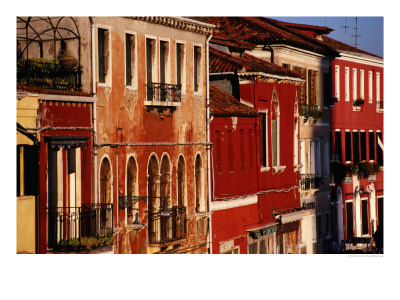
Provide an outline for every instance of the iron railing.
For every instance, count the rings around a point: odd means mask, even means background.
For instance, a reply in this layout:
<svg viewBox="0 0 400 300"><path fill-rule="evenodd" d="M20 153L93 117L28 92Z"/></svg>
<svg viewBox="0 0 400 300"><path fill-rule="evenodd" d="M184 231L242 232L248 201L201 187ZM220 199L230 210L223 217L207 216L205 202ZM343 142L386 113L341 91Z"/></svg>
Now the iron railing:
<svg viewBox="0 0 400 300"><path fill-rule="evenodd" d="M172 102L181 102L181 85L172 84L158 83L148 83L150 84L146 84L147 90L147 101L151 101Z"/></svg>
<svg viewBox="0 0 400 300"><path fill-rule="evenodd" d="M187 230L186 225L186 207L181 207L175 206L169 209L165 209L154 213L149 213L148 217L149 235L149 244L163 244L187 238L186 237Z"/></svg>
<svg viewBox="0 0 400 300"><path fill-rule="evenodd" d="M320 188L320 186L322 182L322 176L317 174L301 174L300 183L301 190L315 189Z"/></svg>
<svg viewBox="0 0 400 300"><path fill-rule="evenodd" d="M384 105L383 101L376 101L377 107L377 109L382 109L383 110L384 109Z"/></svg>
<svg viewBox="0 0 400 300"><path fill-rule="evenodd" d="M82 207L50 207L46 208L48 226L47 227L47 243L49 248L53 248L62 240L66 240L72 238L78 238L92 236L100 236L109 234L113 232L113 203L102 203L100 204L94 204L82 205Z"/></svg>
<svg viewBox="0 0 400 300"><path fill-rule="evenodd" d="M21 60L23 59L17 61L17 84L27 86L33 86L47 89L64 90L73 90L77 91L81 90L81 67L74 63L62 63L58 60L35 59Z"/></svg>

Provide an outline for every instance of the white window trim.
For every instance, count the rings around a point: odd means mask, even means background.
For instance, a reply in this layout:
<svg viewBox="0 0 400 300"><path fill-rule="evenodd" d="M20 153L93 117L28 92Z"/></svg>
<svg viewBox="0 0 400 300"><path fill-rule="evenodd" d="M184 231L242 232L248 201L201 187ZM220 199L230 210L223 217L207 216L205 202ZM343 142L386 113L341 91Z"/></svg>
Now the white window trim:
<svg viewBox="0 0 400 300"><path fill-rule="evenodd" d="M357 78L358 80L357 75L357 69L355 68L353 68L353 100L357 100L357 91L358 86L356 85L358 85Z"/></svg>
<svg viewBox="0 0 400 300"><path fill-rule="evenodd" d="M340 98L340 66L335 65L335 96L338 100L339 102Z"/></svg>
<svg viewBox="0 0 400 300"><path fill-rule="evenodd" d="M373 72L371 71L369 71L368 78L368 85L369 99L369 103L372 103L373 99Z"/></svg>
<svg viewBox="0 0 400 300"><path fill-rule="evenodd" d="M184 50L183 52L183 56L182 60L183 62L181 66L182 66L182 81L181 92L182 94L186 94L186 66L187 48L187 42L182 40L176 40L175 43L175 60L176 60L176 54L177 44L179 44L183 45ZM177 76L177 62L175 61L175 73ZM175 83L177 83L177 78L175 75Z"/></svg>
<svg viewBox="0 0 400 300"><path fill-rule="evenodd" d="M172 83L171 72L171 40L172 39L168 38L159 37L157 42L158 52L158 57L157 55L158 62L158 66L162 65L161 64L161 58L160 43L163 42L167 42L168 44L168 57L166 57L167 61L166 60L165 71L165 83L170 84ZM158 67L158 76L160 82L160 67Z"/></svg>
<svg viewBox="0 0 400 300"><path fill-rule="evenodd" d="M376 74L376 101L379 102L380 100L380 74L378 71Z"/></svg>
<svg viewBox="0 0 400 300"><path fill-rule="evenodd" d="M345 67L345 101L350 101L350 78L349 67Z"/></svg>
<svg viewBox="0 0 400 300"><path fill-rule="evenodd" d="M111 87L112 85L112 26L108 25L98 24L96 24L96 28L95 32L96 38L96 67L96 77L97 85L100 87ZM106 76L105 83L100 83L99 80L99 76L98 55L99 57L98 50L98 29L103 29L108 30L109 34L108 43L108 52L109 50L108 57L108 70L107 72L108 76Z"/></svg>
<svg viewBox="0 0 400 300"><path fill-rule="evenodd" d="M124 60L125 64L124 81L125 88L133 90L137 90L138 88L138 80L137 67L138 63L137 48L137 32L132 31L128 30L125 30L124 33ZM132 79L132 84L130 85L126 85L126 38L126 34L129 34L134 36L134 44L135 42L134 49L134 62L133 71L134 75Z"/></svg>
<svg viewBox="0 0 400 300"><path fill-rule="evenodd" d="M198 43L193 43L192 54L193 54L192 58L193 56L192 62L193 60L193 81L192 79L193 91L194 95L202 95L204 87L203 86L204 81L203 79L204 73L203 66L202 68L204 61L204 52L203 54L204 49L203 45ZM195 70L194 66L195 62L194 59L194 55L195 47L200 47L200 59L198 71L199 73L197 77L198 83L198 91L194 91L194 70Z"/></svg>
<svg viewBox="0 0 400 300"><path fill-rule="evenodd" d="M360 99L364 100L365 95L364 84L365 79L364 76L364 71L362 68L360 71L360 86L359 84L360 92Z"/></svg>
<svg viewBox="0 0 400 300"><path fill-rule="evenodd" d="M155 41L155 51L154 55L155 57L154 62L154 66L152 66L152 78L153 82L158 82L159 80L159 73L158 60L159 56L158 52L159 52L158 38L155 36L145 34L145 83L147 84L147 39L150 39Z"/></svg>

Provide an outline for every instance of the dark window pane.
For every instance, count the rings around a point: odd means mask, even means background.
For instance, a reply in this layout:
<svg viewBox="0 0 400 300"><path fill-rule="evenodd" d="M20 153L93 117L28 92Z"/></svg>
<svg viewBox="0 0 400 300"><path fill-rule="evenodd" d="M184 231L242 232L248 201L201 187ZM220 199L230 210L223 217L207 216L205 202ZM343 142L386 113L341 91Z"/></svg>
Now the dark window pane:
<svg viewBox="0 0 400 300"><path fill-rule="evenodd" d="M355 164L359 162L359 134L358 132L354 132L352 133L353 137L353 163Z"/></svg>
<svg viewBox="0 0 400 300"><path fill-rule="evenodd" d="M360 138L361 146L360 144L361 152L361 160L363 161L367 159L366 156L366 150L367 152L366 145L366 132L361 132L360 134Z"/></svg>
<svg viewBox="0 0 400 300"><path fill-rule="evenodd" d="M382 136L381 132L377 132L376 135L376 139L377 157L377 161L378 165L383 166L383 152L381 146L379 144L379 140L382 144L383 143Z"/></svg>
<svg viewBox="0 0 400 300"><path fill-rule="evenodd" d="M262 166L265 167L267 166L267 162L266 151L267 151L266 144L267 139L266 134L266 114L263 113L259 115L259 128L260 148L260 154L261 156L260 161L262 162Z"/></svg>
<svg viewBox="0 0 400 300"><path fill-rule="evenodd" d="M346 213L347 235L347 239L353 237L353 206L352 202L347 202L346 205Z"/></svg>
<svg viewBox="0 0 400 300"><path fill-rule="evenodd" d="M368 211L367 200L362 200L362 234L368 234Z"/></svg>
<svg viewBox="0 0 400 300"><path fill-rule="evenodd" d="M105 67L105 32L106 30L99 28L98 31L98 57L99 77L99 82L101 83L105 83L106 68Z"/></svg>
<svg viewBox="0 0 400 300"><path fill-rule="evenodd" d="M374 133L375 132L369 132L369 160L375 160L375 145L374 140L375 142Z"/></svg>
<svg viewBox="0 0 400 300"><path fill-rule="evenodd" d="M337 156L337 158L341 163L342 159L342 149L341 132L339 131L335 131L335 153Z"/></svg>
<svg viewBox="0 0 400 300"><path fill-rule="evenodd" d="M275 166L278 164L277 159L278 154L277 143L277 120L275 119L274 118L271 122L271 138L272 156L272 165Z"/></svg>
<svg viewBox="0 0 400 300"><path fill-rule="evenodd" d="M349 132L345 132L345 157L346 161L350 161L352 160L351 157L351 133Z"/></svg>

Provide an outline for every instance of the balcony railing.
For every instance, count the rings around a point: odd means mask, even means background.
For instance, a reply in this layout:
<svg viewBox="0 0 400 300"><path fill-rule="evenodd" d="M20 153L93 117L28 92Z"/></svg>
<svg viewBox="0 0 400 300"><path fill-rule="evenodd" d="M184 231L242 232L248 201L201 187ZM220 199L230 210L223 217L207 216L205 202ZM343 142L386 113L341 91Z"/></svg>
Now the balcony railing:
<svg viewBox="0 0 400 300"><path fill-rule="evenodd" d="M384 105L383 101L376 101L377 107L377 109L383 110L384 109Z"/></svg>
<svg viewBox="0 0 400 300"><path fill-rule="evenodd" d="M23 59L17 61L17 84L19 85L40 87L45 89L66 90L73 90L77 91L81 90L81 68L75 61L65 62L59 60L39 59L35 59L21 60Z"/></svg>
<svg viewBox="0 0 400 300"><path fill-rule="evenodd" d="M47 243L49 248L53 248L62 240L66 240L72 238L78 238L92 236L100 236L109 234L113 232L113 203L104 203L102 204L94 204L84 205L81 207L47 207L47 214L48 228Z"/></svg>
<svg viewBox="0 0 400 300"><path fill-rule="evenodd" d="M320 118L322 114L321 111L318 110L318 107L319 106L302 104L300 107L300 116L304 116L306 118L312 117L315 119L316 119Z"/></svg>
<svg viewBox="0 0 400 300"><path fill-rule="evenodd" d="M181 85L170 84L160 83L150 83L146 85L147 91L147 101L172 102L181 102Z"/></svg>
<svg viewBox="0 0 400 300"><path fill-rule="evenodd" d="M149 227L149 244L163 244L180 240L186 238L187 229L186 226L186 207L181 207L175 206L169 209L160 211L153 213L149 213L148 219Z"/></svg>
<svg viewBox="0 0 400 300"><path fill-rule="evenodd" d="M305 190L314 189L320 188L320 186L322 182L322 176L317 174L301 174L300 183L301 190Z"/></svg>

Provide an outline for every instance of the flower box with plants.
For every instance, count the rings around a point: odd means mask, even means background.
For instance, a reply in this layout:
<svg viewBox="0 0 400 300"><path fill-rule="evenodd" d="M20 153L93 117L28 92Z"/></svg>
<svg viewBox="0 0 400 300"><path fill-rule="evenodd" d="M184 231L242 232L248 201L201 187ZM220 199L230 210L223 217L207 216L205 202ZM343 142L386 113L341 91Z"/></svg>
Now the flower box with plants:
<svg viewBox="0 0 400 300"><path fill-rule="evenodd" d="M66 240L62 240L52 249L56 252L74 252L87 253L94 249L98 249L104 247L113 246L113 234L102 236L96 236L76 238L71 238Z"/></svg>

